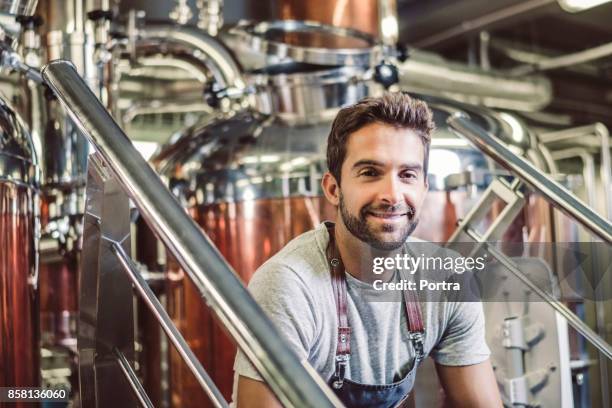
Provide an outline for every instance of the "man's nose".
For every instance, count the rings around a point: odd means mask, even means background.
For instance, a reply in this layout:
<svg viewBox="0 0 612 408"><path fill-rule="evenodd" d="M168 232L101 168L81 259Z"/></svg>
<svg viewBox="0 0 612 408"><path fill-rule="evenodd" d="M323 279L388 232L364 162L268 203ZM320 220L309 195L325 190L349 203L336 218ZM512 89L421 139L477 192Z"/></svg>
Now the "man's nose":
<svg viewBox="0 0 612 408"><path fill-rule="evenodd" d="M402 188L402 184L398 177L392 176L389 175L382 180L382 184L381 189L379 193L379 199L384 202L390 205L395 205L404 201L404 197Z"/></svg>

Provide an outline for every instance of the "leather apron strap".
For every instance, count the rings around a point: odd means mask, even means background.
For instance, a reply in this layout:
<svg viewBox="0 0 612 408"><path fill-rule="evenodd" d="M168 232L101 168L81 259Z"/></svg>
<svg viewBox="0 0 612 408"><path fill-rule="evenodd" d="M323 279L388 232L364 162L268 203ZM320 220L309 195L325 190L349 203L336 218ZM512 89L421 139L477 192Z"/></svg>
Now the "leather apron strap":
<svg viewBox="0 0 612 408"><path fill-rule="evenodd" d="M332 287L336 306L338 325L338 330L336 343L335 366L335 380L333 384L334 388L341 388L346 372L346 366L350 357L350 338L351 330L348 322L347 301L347 287L344 266L335 242L334 226L328 227L328 231L330 239L327 249L327 258L330 265Z"/></svg>
<svg viewBox="0 0 612 408"><path fill-rule="evenodd" d="M335 362L335 380L332 385L336 388L341 388L345 377L347 364L350 358L350 338L351 330L348 322L347 299L347 286L344 266L339 251L335 242L334 225L328 225L329 242L326 253L328 262L330 264L332 288L335 300L338 322L338 329ZM424 328L421 310L417 295L414 291L407 291L403 291L408 330L416 353L417 365L424 357L423 339L424 335Z"/></svg>

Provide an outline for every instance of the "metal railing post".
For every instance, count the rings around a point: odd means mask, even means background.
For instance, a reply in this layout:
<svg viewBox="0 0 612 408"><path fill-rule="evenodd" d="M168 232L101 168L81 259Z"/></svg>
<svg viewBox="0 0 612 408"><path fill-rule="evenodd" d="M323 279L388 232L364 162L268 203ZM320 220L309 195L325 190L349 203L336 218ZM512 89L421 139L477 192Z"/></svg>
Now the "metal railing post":
<svg viewBox="0 0 612 408"><path fill-rule="evenodd" d="M129 252L129 239L130 227L128 198L99 157L92 155L89 159L86 206L84 226L80 288L78 334L79 368L81 407L131 407L135 406L131 388L126 381L116 381L124 377L121 367L117 362L116 348L128 362L134 360L134 338L133 297L131 283L125 274L122 266L112 251L113 244L118 243L124 250Z"/></svg>

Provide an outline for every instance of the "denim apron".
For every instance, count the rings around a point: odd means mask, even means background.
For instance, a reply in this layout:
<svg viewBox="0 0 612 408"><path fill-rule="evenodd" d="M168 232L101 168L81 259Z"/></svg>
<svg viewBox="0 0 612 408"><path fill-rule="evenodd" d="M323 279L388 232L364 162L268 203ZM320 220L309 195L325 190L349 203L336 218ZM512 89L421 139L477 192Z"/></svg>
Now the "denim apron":
<svg viewBox="0 0 612 408"><path fill-rule="evenodd" d="M392 408L402 406L406 401L414 383L416 369L424 357L423 343L424 335L424 329L419 301L413 291L403 291L405 309L407 318L409 337L415 351L415 357L413 365L404 378L399 381L389 384L374 385L358 383L345 378L347 365L350 359L350 327L348 323L347 302L347 292L345 270L339 252L335 243L334 228L333 224L327 224L330 239L326 253L328 262L330 266L332 286L335 299L338 321L338 330L335 360L335 371L328 383L335 393L348 408Z"/></svg>

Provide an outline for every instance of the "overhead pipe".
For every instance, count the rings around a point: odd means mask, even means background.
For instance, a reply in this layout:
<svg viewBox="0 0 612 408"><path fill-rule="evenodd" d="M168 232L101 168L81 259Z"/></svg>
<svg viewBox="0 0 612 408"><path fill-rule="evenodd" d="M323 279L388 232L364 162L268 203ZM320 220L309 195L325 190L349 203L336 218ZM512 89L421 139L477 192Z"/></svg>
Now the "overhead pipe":
<svg viewBox="0 0 612 408"><path fill-rule="evenodd" d="M573 67L573 66L586 63L612 55L612 43L605 43L605 44L577 52L559 56L547 58L545 57L531 64L528 64L513 68L510 72L512 76L520 76L538 72L564 68Z"/></svg>
<svg viewBox="0 0 612 408"><path fill-rule="evenodd" d="M464 35L488 29L492 26L508 19L527 15L552 4L556 3L556 0L527 0L525 1L520 1L507 7L498 9L470 20L463 21L458 25L439 31L432 35L417 40L412 45L419 48L428 48ZM426 19L423 15L421 18Z"/></svg>
<svg viewBox="0 0 612 408"><path fill-rule="evenodd" d="M496 108L524 111L537 111L546 107L552 100L552 86L550 81L543 76L532 75L519 78L511 77L504 73L497 71L471 67L465 64L448 61L436 54L417 50L411 50L408 59L399 65L400 81L399 86L405 90L449 98L457 101Z"/></svg>
<svg viewBox="0 0 612 408"><path fill-rule="evenodd" d="M166 54L184 61L189 59L194 66L199 66L202 70L206 69L213 77L215 81L220 87L233 89L237 91L244 91L245 85L241 68L231 52L219 41L213 37L199 30L188 27L162 24L146 25L130 35L135 39L135 54L139 54L154 51Z"/></svg>

